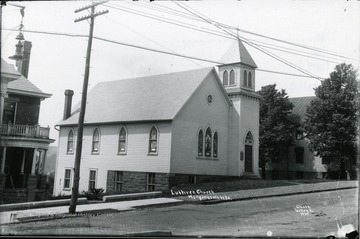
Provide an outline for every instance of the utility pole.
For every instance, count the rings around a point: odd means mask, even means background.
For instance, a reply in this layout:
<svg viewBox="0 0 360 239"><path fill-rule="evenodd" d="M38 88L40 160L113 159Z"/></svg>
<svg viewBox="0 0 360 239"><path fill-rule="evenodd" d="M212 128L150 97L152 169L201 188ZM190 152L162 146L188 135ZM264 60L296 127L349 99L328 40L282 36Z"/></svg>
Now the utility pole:
<svg viewBox="0 0 360 239"><path fill-rule="evenodd" d="M103 11L101 12L95 13L95 6L96 6L104 3L108 1L101 1L103 2L94 3L89 6L83 7L75 11L75 13L91 8L91 12L90 15L76 19L74 23L85 20L90 19L90 29L88 41L86 60L85 71L82 92L81 106L79 115L78 124L78 130L75 159L74 168L74 179L73 183L71 200L69 209L69 213L75 214L76 210L77 202L79 190L80 168L82 147L83 135L83 128L87 96L87 92L89 76L90 62L92 42L93 35L94 21L95 17L101 15L108 13L108 10Z"/></svg>

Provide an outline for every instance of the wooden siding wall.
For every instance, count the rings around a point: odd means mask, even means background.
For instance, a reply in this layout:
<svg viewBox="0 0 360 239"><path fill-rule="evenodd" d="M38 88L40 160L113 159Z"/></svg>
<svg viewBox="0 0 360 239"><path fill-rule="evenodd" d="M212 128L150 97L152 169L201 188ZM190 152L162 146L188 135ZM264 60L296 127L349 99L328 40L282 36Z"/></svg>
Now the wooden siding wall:
<svg viewBox="0 0 360 239"><path fill-rule="evenodd" d="M91 151L93 130L97 126L85 126L84 131L80 178L80 186L79 191L88 190L89 170L97 170L96 188L106 188L107 174L107 170L145 172L164 173L169 173L170 165L171 122L162 122L160 123L119 124L113 125L102 125L98 127L100 131L100 147L99 154L92 154ZM71 192L67 190L63 190L65 168L74 168L74 162L75 154L67 154L67 137L71 127L61 127L59 137L58 155L57 162L56 176L54 188L54 195L63 194L70 194ZM158 149L158 155L148 155L148 137L150 129L155 124L159 130ZM127 143L127 151L126 155L122 155L118 154L118 136L121 126L125 126L128 132ZM75 132L74 147L76 144L76 127Z"/></svg>
<svg viewBox="0 0 360 239"><path fill-rule="evenodd" d="M209 75L207 79L202 84L186 104L173 121L172 130L171 168L171 173L209 175L227 175L228 141L229 113L230 109L213 75ZM202 127L205 131L208 125L211 127L213 134L215 130L218 132L218 159L197 158L197 136L198 130ZM207 102L207 95L212 95L213 101L210 105Z"/></svg>

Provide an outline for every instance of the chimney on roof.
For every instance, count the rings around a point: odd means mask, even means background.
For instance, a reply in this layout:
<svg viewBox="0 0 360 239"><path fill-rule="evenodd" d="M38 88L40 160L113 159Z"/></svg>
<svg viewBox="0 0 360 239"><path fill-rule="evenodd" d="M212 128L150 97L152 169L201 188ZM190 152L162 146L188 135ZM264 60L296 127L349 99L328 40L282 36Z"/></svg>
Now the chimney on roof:
<svg viewBox="0 0 360 239"><path fill-rule="evenodd" d="M67 90L66 89L64 93L65 95L65 100L64 109L63 120L65 120L70 117L71 113L72 99L72 98L74 94L74 92L72 90L68 89Z"/></svg>
<svg viewBox="0 0 360 239"><path fill-rule="evenodd" d="M16 62L16 65L18 70L24 77L28 78L29 66L31 49L32 47L32 43L29 41L25 41L23 42L22 59L18 59Z"/></svg>

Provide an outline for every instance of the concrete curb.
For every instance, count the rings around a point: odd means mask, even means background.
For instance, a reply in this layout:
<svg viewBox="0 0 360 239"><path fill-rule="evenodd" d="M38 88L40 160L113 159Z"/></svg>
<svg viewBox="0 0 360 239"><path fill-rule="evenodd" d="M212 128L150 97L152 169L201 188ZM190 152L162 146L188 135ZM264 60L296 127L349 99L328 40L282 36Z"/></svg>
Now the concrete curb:
<svg viewBox="0 0 360 239"><path fill-rule="evenodd" d="M63 199L59 200L54 200L38 201L32 202L20 203L8 204L0 205L0 212L18 210L24 210L29 209L42 208L58 206L65 206L70 204L71 199ZM78 205L84 204L88 204L88 200L85 198L78 198Z"/></svg>
<svg viewBox="0 0 360 239"><path fill-rule="evenodd" d="M230 200L217 200L219 199L212 200L192 201L185 201L183 200L184 203L197 204L216 204L229 202L240 201L252 200L257 199L264 198L279 197L286 196L299 195L303 194L316 193L330 191L346 190L348 189L359 188L355 186L351 186L349 187L335 188L327 189L315 190L298 192L284 193L279 194L263 195L253 196L251 197L237 198Z"/></svg>

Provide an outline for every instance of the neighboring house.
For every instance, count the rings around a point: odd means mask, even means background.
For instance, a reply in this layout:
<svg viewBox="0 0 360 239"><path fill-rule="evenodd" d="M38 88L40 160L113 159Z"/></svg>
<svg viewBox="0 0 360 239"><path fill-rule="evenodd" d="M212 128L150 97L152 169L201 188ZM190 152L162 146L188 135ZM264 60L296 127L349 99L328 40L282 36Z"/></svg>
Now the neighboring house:
<svg viewBox="0 0 360 239"><path fill-rule="evenodd" d="M306 179L323 178L328 177L329 171L335 170L334 166L329 164L330 162L316 156L310 151L308 146L309 142L308 140L304 138L304 135L300 128L305 119L306 110L314 96L312 97L307 97L289 98L290 102L294 105L290 119L298 126L293 134L294 146L290 147L289 151L281 153L278 161L272 162L272 178L275 179L290 177L292 179Z"/></svg>
<svg viewBox="0 0 360 239"><path fill-rule="evenodd" d="M50 127L42 127L38 124L41 101L52 96L43 92L39 89L20 73L15 70L14 66L1 59L1 114L0 118L2 122L0 126L0 157L1 161L0 168L0 203L6 203L30 201L37 199L41 199L45 194L46 178L43 174L43 170L47 151L50 143L55 142L49 136ZM27 71L28 64L23 64L17 69L21 72Z"/></svg>
<svg viewBox="0 0 360 239"><path fill-rule="evenodd" d="M93 188L104 188L108 192L128 192L166 190L177 184L199 182L210 179L214 180L224 177L258 177L259 105L259 96L255 91L255 63L241 42L236 42L230 49L223 61L229 63L219 66L219 75L214 67L175 73L99 83L89 92L88 96L85 116L79 192ZM64 118L58 125L60 129L54 188L54 195L71 193L74 171L79 103L70 114L72 91L66 90Z"/></svg>

